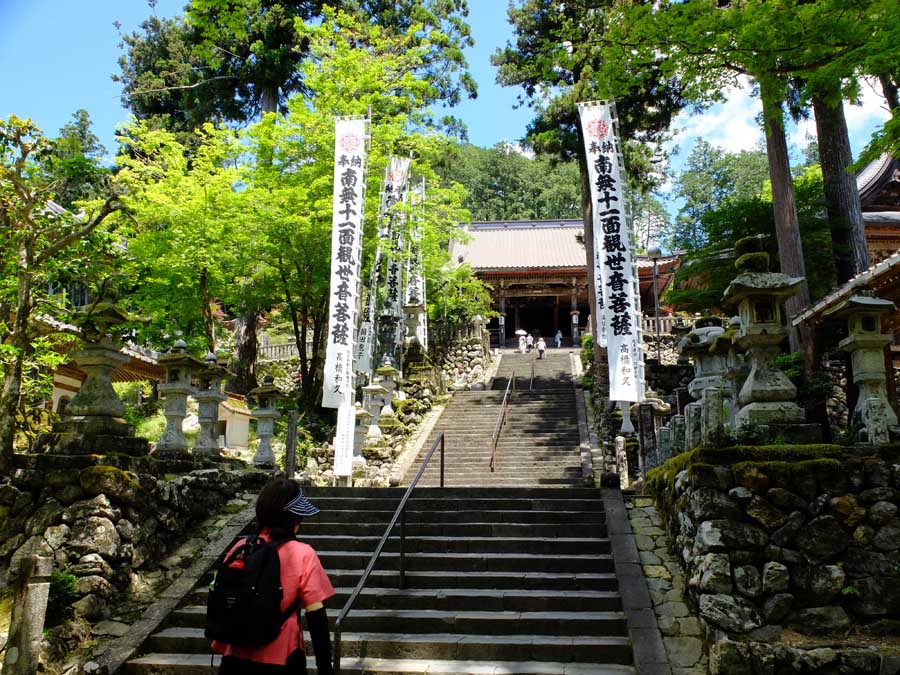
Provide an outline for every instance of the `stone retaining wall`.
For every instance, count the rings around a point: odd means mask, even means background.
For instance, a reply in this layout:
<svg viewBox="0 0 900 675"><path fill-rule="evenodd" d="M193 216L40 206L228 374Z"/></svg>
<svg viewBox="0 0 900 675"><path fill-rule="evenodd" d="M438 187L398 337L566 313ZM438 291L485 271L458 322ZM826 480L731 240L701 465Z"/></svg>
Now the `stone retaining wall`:
<svg viewBox="0 0 900 675"><path fill-rule="evenodd" d="M73 606L81 616L90 620L105 618L110 608L130 587L134 571L153 569L173 547L192 536L192 528L220 509L238 492L258 489L268 477L263 472L218 468L208 468L169 478L102 465L48 469L51 458L44 456L41 463L43 468L19 469L9 481L0 486L0 569L16 572L21 557L36 553L53 557L57 568L75 575L78 598Z"/></svg>
<svg viewBox="0 0 900 675"><path fill-rule="evenodd" d="M474 337L460 339L451 344L439 359L441 375L448 389L456 390L483 387L486 369L490 359L490 352L485 349L485 342L482 338Z"/></svg>
<svg viewBox="0 0 900 675"><path fill-rule="evenodd" d="M876 633L896 630L900 623L900 463L896 449L842 449L835 446L699 449L674 458L648 476L648 485L656 494L675 553L683 562L688 578L687 594L707 626L711 644L710 663L711 673L787 673L802 672L881 673L881 655L838 648L818 654L782 645L777 653L769 643L758 649L729 638L777 643L783 626L808 635L843 637L851 627L866 626Z"/></svg>

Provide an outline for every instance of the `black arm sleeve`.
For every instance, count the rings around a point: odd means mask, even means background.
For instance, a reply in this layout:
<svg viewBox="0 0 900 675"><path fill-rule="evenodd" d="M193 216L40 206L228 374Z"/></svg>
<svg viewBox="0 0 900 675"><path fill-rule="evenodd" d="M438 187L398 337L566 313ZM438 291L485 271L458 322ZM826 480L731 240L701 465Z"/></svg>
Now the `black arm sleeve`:
<svg viewBox="0 0 900 675"><path fill-rule="evenodd" d="M319 675L333 675L333 670L330 637L327 616L325 606L316 610L306 612L306 620L314 650L317 669Z"/></svg>

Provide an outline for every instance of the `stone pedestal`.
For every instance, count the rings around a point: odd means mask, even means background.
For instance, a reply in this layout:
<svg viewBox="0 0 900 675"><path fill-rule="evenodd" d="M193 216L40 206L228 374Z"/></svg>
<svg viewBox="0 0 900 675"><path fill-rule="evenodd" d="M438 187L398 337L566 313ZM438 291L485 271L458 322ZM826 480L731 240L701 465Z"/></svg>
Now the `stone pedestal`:
<svg viewBox="0 0 900 675"><path fill-rule="evenodd" d="M628 467L628 462L626 448L626 439L622 436L615 436L616 471L619 477L621 490L627 488L629 484Z"/></svg>
<svg viewBox="0 0 900 675"><path fill-rule="evenodd" d="M668 426L663 426L657 430L657 448L660 464L664 463L673 455L673 436L672 431Z"/></svg>
<svg viewBox="0 0 900 675"><path fill-rule="evenodd" d="M720 444L724 440L725 412L724 403L725 399L722 389L711 387L704 390L701 402L701 440L704 445L713 446Z"/></svg>
<svg viewBox="0 0 900 675"><path fill-rule="evenodd" d="M672 431L672 452L674 456L687 450L686 443L686 419L684 415L678 414L673 416L670 424Z"/></svg>
<svg viewBox="0 0 900 675"><path fill-rule="evenodd" d="M206 367L197 373L198 381L198 386L194 396L198 403L198 421L201 428L193 449L193 454L198 457L217 459L222 457L222 452L218 442L217 426L219 404L227 399L222 389L223 378L230 374L224 367L217 365L215 354L209 353L206 358Z"/></svg>
<svg viewBox="0 0 900 675"><path fill-rule="evenodd" d="M683 405L683 397L678 398L679 406L685 416L686 427L685 431L684 450L690 450L703 442L701 417L703 408L699 402L703 395L704 390L711 388L725 390L729 388L729 384L725 378L726 368L724 356L710 349L725 332L720 319L713 317L708 317L698 321L694 328L677 343L680 358L691 359L694 369L694 377L688 386L687 391L694 402Z"/></svg>
<svg viewBox="0 0 900 675"><path fill-rule="evenodd" d="M134 438L134 428L123 419L124 405L113 389L111 379L114 372L131 359L120 352L111 340L105 338L95 343L89 343L71 355L78 367L86 373L86 378L78 392L67 406L62 421L54 424L52 433L43 435L35 442L35 451L48 451L59 454L106 454L112 452L122 453L135 456L147 454L149 448L147 440Z"/></svg>
<svg viewBox="0 0 900 675"><path fill-rule="evenodd" d="M638 428L640 448L639 457L641 475L646 477L646 472L659 464L659 459L656 444L656 437L654 425L653 405L645 403L638 404Z"/></svg>
<svg viewBox="0 0 900 675"><path fill-rule="evenodd" d="M202 367L202 362L186 353L186 343L179 339L170 352L160 357L159 362L165 371L165 381L157 385L158 392L165 397L165 407L166 427L163 433L157 441L154 455L175 458L188 456L188 442L183 431L183 423L187 413L187 397L194 392L192 384L192 373Z"/></svg>

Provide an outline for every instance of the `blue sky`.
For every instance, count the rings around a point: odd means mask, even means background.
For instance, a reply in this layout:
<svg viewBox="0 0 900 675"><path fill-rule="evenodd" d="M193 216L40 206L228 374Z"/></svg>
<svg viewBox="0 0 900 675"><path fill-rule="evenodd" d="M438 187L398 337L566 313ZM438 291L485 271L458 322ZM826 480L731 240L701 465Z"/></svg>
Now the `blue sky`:
<svg viewBox="0 0 900 675"><path fill-rule="evenodd" d="M13 114L34 119L47 133L53 136L79 107L89 110L96 132L110 151L114 149L113 133L117 124L125 120L128 114L119 103L120 86L109 78L117 69L119 34L112 22L121 21L123 32L131 32L152 12L144 0L0 0L0 118ZM468 125L471 142L486 147L503 140L515 141L522 137L532 113L527 109L513 109L518 89L496 86L494 69L490 64L490 55L512 36L506 20L506 0L470 0L470 22L477 45L468 54L471 69L479 85L479 98L464 103L453 111ZM730 151L753 148L762 138L755 119L760 107L747 88L728 93L728 101L699 116L682 115L676 120L677 135L671 147L678 151L672 161L675 170L683 163L698 135ZM887 114L879 91L864 83L863 106L846 106L853 150L858 152ZM814 123L790 128L792 143L802 148L814 134ZM185 0L158 0L156 14L167 17L180 12Z"/></svg>

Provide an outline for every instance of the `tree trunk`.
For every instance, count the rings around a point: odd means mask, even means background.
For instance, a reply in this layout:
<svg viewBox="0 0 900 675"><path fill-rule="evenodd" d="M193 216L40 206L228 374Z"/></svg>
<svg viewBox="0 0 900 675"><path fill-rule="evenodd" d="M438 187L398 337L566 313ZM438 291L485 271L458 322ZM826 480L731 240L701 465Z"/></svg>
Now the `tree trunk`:
<svg viewBox="0 0 900 675"><path fill-rule="evenodd" d="M277 112L278 106L278 87L276 86L272 87L270 86L263 89L261 96L261 111L263 115L273 112Z"/></svg>
<svg viewBox="0 0 900 675"><path fill-rule="evenodd" d="M897 85L890 74L882 74L878 76L881 84L886 101L891 111L895 110L900 107L900 96L898 96L898 89Z"/></svg>
<svg viewBox="0 0 900 675"><path fill-rule="evenodd" d="M577 127L579 148L578 152L579 160L579 172L581 191L581 204L584 232L584 244L586 255L589 305L591 322L588 327L594 337L594 343L597 349L599 333L598 327L602 317L596 317L596 290L594 280L594 259L595 255L593 243L593 209L590 186L590 180L586 157L584 150L583 136L579 123ZM595 350L595 364L596 362L596 348Z"/></svg>
<svg viewBox="0 0 900 675"><path fill-rule="evenodd" d="M831 235L838 284L842 284L854 276L869 268L870 260L856 179L850 170L852 158L846 121L841 100L831 106L824 96L817 94L812 97L817 130L819 156L823 175L825 200Z"/></svg>
<svg viewBox="0 0 900 675"><path fill-rule="evenodd" d="M239 315L235 321L234 346L231 369L236 375L228 380L228 390L238 394L247 395L250 390L258 386L256 375L256 365L258 354L257 334L261 313L258 308Z"/></svg>
<svg viewBox="0 0 900 675"><path fill-rule="evenodd" d="M4 369L3 391L0 395L0 469L5 475L10 466L14 450L16 431L16 420L20 402L23 365L28 346L28 325L32 308L31 273L32 254L24 244L19 251L19 263L17 287L17 305L13 328L7 342L18 350L11 364Z"/></svg>
<svg viewBox="0 0 900 675"><path fill-rule="evenodd" d="M759 82L762 99L768 163L773 196L773 206L781 272L792 277L806 277L805 267L786 139L783 123L782 102L771 99L770 85L760 78ZM791 330L791 350L805 352L807 369L812 368L814 360L813 343L809 329L803 324L799 330ZM808 286L804 280L799 292L787 300L785 305L789 318L797 315L811 304Z"/></svg>
<svg viewBox="0 0 900 675"><path fill-rule="evenodd" d="M205 336L209 352L216 353L215 326L208 286L208 270L204 268L200 271L199 280L199 297L201 305L201 312Z"/></svg>

